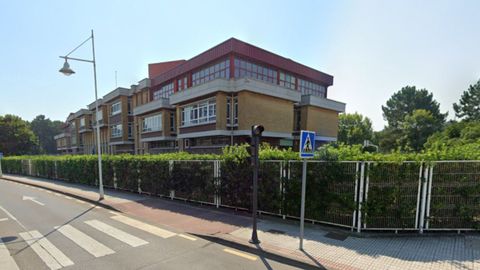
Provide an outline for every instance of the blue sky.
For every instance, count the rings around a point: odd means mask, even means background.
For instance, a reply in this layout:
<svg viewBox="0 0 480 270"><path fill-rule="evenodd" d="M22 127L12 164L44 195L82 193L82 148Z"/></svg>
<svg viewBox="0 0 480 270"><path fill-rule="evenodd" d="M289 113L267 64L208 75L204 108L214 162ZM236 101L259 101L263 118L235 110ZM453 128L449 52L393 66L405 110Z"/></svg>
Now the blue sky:
<svg viewBox="0 0 480 270"><path fill-rule="evenodd" d="M67 53L88 37L91 28L95 31L98 73L99 95L102 96L115 88L115 71L117 71L118 85L127 87L148 76L147 63L190 58L231 37L235 37L330 74L334 76L334 86L329 89L329 98L347 103L347 112L358 112L372 118L376 131L384 127L381 107L391 95L405 85L413 85L430 90L441 104L442 111L448 111L453 119L452 103L458 101L461 93L480 78L480 15L480 1L257 1L138 1L1 1L0 6L0 32L2 39L0 43L0 115L10 113L31 121L37 114L43 114L52 119L65 120L69 112L82 108L94 100L92 68L88 63L71 62L71 67L77 72L74 76L66 77L57 72L64 61L57 56ZM91 48L85 45L71 56L82 58L91 58Z"/></svg>

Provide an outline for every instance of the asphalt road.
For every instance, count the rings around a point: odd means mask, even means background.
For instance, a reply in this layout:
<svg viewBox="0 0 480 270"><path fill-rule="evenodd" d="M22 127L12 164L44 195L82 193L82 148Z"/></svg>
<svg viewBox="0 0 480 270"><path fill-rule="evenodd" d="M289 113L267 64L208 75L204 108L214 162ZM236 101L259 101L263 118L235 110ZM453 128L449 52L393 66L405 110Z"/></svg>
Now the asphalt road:
<svg viewBox="0 0 480 270"><path fill-rule="evenodd" d="M280 260L275 260L250 253L193 236L176 232L174 228L168 228L142 221L135 218L119 214L97 206L57 193L0 179L0 269L5 270L28 269L118 269L246 269L304 269L304 267Z"/></svg>

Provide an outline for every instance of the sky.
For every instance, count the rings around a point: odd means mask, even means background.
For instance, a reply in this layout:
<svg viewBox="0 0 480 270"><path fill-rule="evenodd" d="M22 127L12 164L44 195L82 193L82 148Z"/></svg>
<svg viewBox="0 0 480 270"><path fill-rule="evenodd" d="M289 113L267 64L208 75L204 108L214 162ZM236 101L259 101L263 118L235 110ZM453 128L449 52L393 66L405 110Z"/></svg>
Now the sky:
<svg viewBox="0 0 480 270"><path fill-rule="evenodd" d="M30 122L36 115L43 114L50 119L64 121L70 112L74 112L94 101L93 71L91 63L69 62L76 73L68 78L58 72L64 61L58 57L66 54L90 36L90 30L94 29L99 98L119 86L128 87L148 76L148 63L190 58L232 37L237 38L334 76L334 85L329 88L328 98L346 103L346 113L358 112L370 118L376 131L382 129L385 124L381 109L391 95L405 86L412 85L429 90L440 104L442 112L448 111L450 120L454 118L452 104L458 101L463 91L480 79L480 1L372 1L299 1L249 1L192 1L18 1L0 1L0 114L15 114ZM91 47L88 42L70 56L91 59Z"/></svg>

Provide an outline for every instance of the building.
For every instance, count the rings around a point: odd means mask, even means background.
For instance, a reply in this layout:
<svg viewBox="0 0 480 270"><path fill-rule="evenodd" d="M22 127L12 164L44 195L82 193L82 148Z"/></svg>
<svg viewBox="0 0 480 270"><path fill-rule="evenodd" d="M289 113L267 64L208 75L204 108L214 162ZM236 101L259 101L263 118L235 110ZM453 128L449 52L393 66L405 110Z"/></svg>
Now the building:
<svg viewBox="0 0 480 270"><path fill-rule="evenodd" d="M345 111L345 104L328 98L328 87L334 83L332 76L236 39L232 38L188 60L180 60L149 64L149 76L129 88L118 88L103 97L102 106L107 108L109 115L108 123L105 128L109 130L108 143L111 153L156 153L173 151L206 152L219 152L223 146L247 142L252 124L262 124L265 128L262 140L279 147L297 147L300 130L314 130L319 144L336 140L338 129L338 113ZM58 143L63 138L58 137ZM88 138L82 138L83 143Z"/></svg>

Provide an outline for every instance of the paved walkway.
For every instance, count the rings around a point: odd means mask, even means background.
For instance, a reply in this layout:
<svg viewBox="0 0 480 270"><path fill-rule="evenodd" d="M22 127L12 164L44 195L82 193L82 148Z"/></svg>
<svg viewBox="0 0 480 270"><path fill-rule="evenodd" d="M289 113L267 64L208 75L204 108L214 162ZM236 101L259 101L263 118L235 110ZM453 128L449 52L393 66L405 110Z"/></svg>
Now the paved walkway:
<svg viewBox="0 0 480 270"><path fill-rule="evenodd" d="M376 235L362 234L369 237L357 237L345 231L315 226L308 226L305 231L304 251L298 250L298 225L273 218L259 220L259 237L261 244L257 246L249 245L248 240L251 234L250 217L244 213L231 210L197 206L191 204L118 191L106 190L106 198L100 203L107 207L160 224L203 237L236 243L244 246L310 263L327 269L480 269L480 238L479 234L465 235L439 235L419 237L414 235L394 237L387 235ZM5 179L43 187L95 202L98 198L97 188L92 187L36 178L10 175L4 175Z"/></svg>

